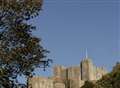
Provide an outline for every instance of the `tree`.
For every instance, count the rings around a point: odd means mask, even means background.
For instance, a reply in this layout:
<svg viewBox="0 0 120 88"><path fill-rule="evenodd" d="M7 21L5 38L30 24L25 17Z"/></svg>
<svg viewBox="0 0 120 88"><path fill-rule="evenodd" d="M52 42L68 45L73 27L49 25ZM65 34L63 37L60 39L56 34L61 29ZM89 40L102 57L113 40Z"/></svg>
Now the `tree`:
<svg viewBox="0 0 120 88"><path fill-rule="evenodd" d="M93 88L94 87L94 83L89 81L85 81L85 84L80 88Z"/></svg>
<svg viewBox="0 0 120 88"><path fill-rule="evenodd" d="M118 61L117 63L113 68L112 72L111 72L108 74L104 76L103 77L102 79L96 82L96 86L93 88L120 88L120 64Z"/></svg>
<svg viewBox="0 0 120 88"><path fill-rule="evenodd" d="M35 68L40 67L46 68L49 64L51 60L50 59L46 59L46 54L47 56L48 51L42 47L41 43L41 39L38 38L32 35L32 31L37 28L32 25L28 24L28 22L27 21L39 15L39 11L41 10L42 2L42 0L0 0L0 88L18 88L18 84L19 85L17 77L23 75L27 78L31 76L33 76L33 72ZM26 86L25 84L24 87Z"/></svg>
<svg viewBox="0 0 120 88"><path fill-rule="evenodd" d="M93 86L92 82L85 82L85 84L81 87L84 88L120 88L120 64L118 61L117 63L113 68L112 72L109 73L102 77L103 78L97 81L96 82Z"/></svg>

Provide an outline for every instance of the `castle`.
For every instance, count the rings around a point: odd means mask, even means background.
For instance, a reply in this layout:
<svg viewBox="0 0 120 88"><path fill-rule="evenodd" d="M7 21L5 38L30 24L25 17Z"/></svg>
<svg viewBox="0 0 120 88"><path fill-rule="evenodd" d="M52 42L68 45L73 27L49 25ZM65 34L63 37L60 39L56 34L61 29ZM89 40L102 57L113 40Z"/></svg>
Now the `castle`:
<svg viewBox="0 0 120 88"><path fill-rule="evenodd" d="M66 67L62 66L58 66L58 65L53 68L54 71L52 72L54 73L53 77L33 77L29 79L29 88L80 88L83 84L84 86L84 82L87 81L94 81L99 80L102 76L106 74L108 72L102 67L96 67L92 62L90 58L87 57L81 61L80 64L81 65L76 66Z"/></svg>

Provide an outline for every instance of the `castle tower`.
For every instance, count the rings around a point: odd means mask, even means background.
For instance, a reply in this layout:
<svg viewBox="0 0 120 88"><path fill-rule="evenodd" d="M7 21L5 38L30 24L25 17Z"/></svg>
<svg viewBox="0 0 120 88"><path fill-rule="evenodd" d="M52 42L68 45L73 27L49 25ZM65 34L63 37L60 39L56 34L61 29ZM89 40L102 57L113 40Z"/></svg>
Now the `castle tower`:
<svg viewBox="0 0 120 88"><path fill-rule="evenodd" d="M54 84L53 86L53 80L45 77L32 77L31 79L30 77L28 84L29 82L29 84L28 88L53 88Z"/></svg>
<svg viewBox="0 0 120 88"><path fill-rule="evenodd" d="M80 76L81 78L80 67L78 66L72 66L66 69L68 69L68 79L81 79Z"/></svg>
<svg viewBox="0 0 120 88"><path fill-rule="evenodd" d="M67 77L69 85L69 88L79 88L79 84L80 86L79 82L81 81L81 77L80 68L79 66L74 66L67 68L68 73Z"/></svg>
<svg viewBox="0 0 120 88"><path fill-rule="evenodd" d="M104 67L96 67L95 72L95 76L97 81L98 80L101 78L102 78L103 75L107 74L107 72Z"/></svg>
<svg viewBox="0 0 120 88"><path fill-rule="evenodd" d="M81 62L81 76L82 80L86 81L87 80L94 80L94 67L92 61L88 58L87 58L82 61Z"/></svg>
<svg viewBox="0 0 120 88"><path fill-rule="evenodd" d="M67 88L65 86L66 76L67 72L66 74L66 68L62 66L57 66L59 65L55 66L53 70L54 70L54 88Z"/></svg>
<svg viewBox="0 0 120 88"><path fill-rule="evenodd" d="M88 56L87 49L86 51L86 57L82 60L80 65L81 69L81 79L85 81L88 80L94 80L95 79L94 76L94 68L93 64L91 60Z"/></svg>
<svg viewBox="0 0 120 88"><path fill-rule="evenodd" d="M59 77L61 77L62 71L62 66L55 66L53 70L54 70L53 73L54 71L54 76Z"/></svg>
<svg viewBox="0 0 120 88"><path fill-rule="evenodd" d="M66 79L66 68L62 66L55 66L54 69L54 77L62 79Z"/></svg>

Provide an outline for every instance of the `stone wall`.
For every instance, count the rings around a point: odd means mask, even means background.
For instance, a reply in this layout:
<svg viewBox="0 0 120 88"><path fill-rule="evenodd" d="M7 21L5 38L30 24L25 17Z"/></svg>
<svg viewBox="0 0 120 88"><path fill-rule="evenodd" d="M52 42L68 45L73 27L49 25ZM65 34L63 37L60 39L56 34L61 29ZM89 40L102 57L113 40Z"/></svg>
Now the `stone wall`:
<svg viewBox="0 0 120 88"><path fill-rule="evenodd" d="M86 58L82 60L80 64L80 66L72 66L67 68L62 66L55 66L53 69L54 73L53 71L54 74L53 77L49 78L45 77L34 77L29 79L29 88L32 88L30 87L35 88L80 88L83 84L84 86L84 82L87 81L94 81L99 79L108 72L103 68L97 67L94 65L93 64L91 60L92 59Z"/></svg>
<svg viewBox="0 0 120 88"><path fill-rule="evenodd" d="M66 78L66 68L62 66L55 66L53 69L54 77L62 78Z"/></svg>
<svg viewBox="0 0 120 88"><path fill-rule="evenodd" d="M63 83L55 83L54 86L54 88L65 88L65 84Z"/></svg>
<svg viewBox="0 0 120 88"><path fill-rule="evenodd" d="M34 78L30 78L29 81L29 87L27 88L53 88L53 80L45 77L32 77Z"/></svg>
<svg viewBox="0 0 120 88"><path fill-rule="evenodd" d="M95 77L94 73L94 69L92 61L88 58L89 59L83 59L81 62L81 66L80 64L81 70L81 80L87 81L88 80L95 80L95 79L94 75Z"/></svg>
<svg viewBox="0 0 120 88"><path fill-rule="evenodd" d="M95 70L95 74L96 80L100 80L98 79L102 78L103 75L107 74L107 71L102 67L96 67Z"/></svg>
<svg viewBox="0 0 120 88"><path fill-rule="evenodd" d="M78 66L75 66L67 68L68 70L68 79L81 79L81 74L80 67Z"/></svg>

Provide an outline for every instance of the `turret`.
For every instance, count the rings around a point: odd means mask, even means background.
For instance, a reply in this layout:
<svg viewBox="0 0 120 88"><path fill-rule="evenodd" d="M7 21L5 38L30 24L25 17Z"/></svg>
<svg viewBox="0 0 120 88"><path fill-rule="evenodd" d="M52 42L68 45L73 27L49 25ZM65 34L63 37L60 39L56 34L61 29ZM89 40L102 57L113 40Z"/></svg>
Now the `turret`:
<svg viewBox="0 0 120 88"><path fill-rule="evenodd" d="M81 71L81 79L85 81L88 80L94 80L95 79L94 76L94 67L92 61L88 56L87 50L86 49L86 54L85 58L81 61L80 65Z"/></svg>
<svg viewBox="0 0 120 88"><path fill-rule="evenodd" d="M66 77L66 68L62 66L55 66L54 69L54 76L61 79L65 79Z"/></svg>

